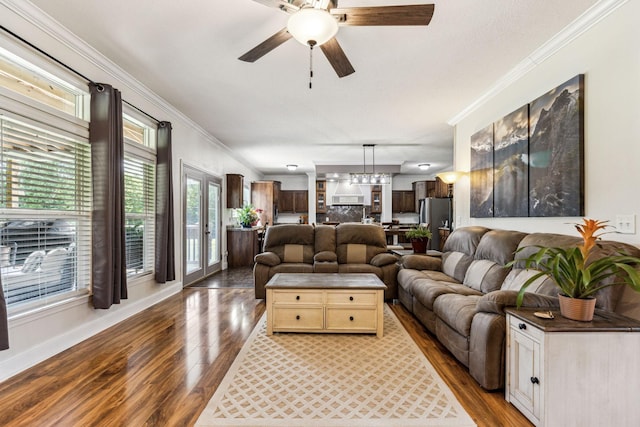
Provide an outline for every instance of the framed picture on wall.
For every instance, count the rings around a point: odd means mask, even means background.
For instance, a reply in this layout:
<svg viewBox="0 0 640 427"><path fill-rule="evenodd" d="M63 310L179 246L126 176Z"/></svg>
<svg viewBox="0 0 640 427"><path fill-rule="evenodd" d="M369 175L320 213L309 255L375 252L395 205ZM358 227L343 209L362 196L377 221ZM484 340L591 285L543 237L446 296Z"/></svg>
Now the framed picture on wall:
<svg viewBox="0 0 640 427"><path fill-rule="evenodd" d="M529 215L539 217L584 216L584 75L577 76L553 89L530 103L529 179Z"/></svg>
<svg viewBox="0 0 640 427"><path fill-rule="evenodd" d="M529 134L528 105L525 105L494 123L494 217L528 217L528 145Z"/></svg>
<svg viewBox="0 0 640 427"><path fill-rule="evenodd" d="M470 161L470 216L477 218L493 217L494 203L493 182L494 166L493 152L494 142L493 123L480 130L471 136L470 146L471 150Z"/></svg>

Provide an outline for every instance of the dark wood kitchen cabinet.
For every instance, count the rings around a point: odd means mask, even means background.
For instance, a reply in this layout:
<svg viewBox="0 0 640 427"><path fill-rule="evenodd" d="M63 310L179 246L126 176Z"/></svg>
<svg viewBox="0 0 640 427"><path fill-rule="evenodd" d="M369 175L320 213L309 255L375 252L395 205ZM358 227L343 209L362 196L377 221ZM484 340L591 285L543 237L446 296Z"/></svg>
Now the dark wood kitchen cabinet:
<svg viewBox="0 0 640 427"><path fill-rule="evenodd" d="M244 179L243 175L237 174L227 174L226 177L227 184L226 185L227 189L227 193L226 198L227 203L226 208L241 208L243 205L243 191Z"/></svg>
<svg viewBox="0 0 640 427"><path fill-rule="evenodd" d="M308 213L308 191L304 190L282 190L280 193L280 197L278 207L280 213Z"/></svg>
<svg viewBox="0 0 640 427"><path fill-rule="evenodd" d="M228 253L227 260L229 268L253 266L254 258L259 252L259 248L258 229L252 229L235 228L231 229L227 229L227 249Z"/></svg>
<svg viewBox="0 0 640 427"><path fill-rule="evenodd" d="M279 209L279 200L281 183L278 181L256 181L251 183L251 202L256 209L263 209L266 214L266 218L268 225L274 225L277 221L277 216Z"/></svg>
<svg viewBox="0 0 640 427"><path fill-rule="evenodd" d="M404 213L415 212L415 199L413 191L401 190L393 190L392 193L392 211L395 213Z"/></svg>

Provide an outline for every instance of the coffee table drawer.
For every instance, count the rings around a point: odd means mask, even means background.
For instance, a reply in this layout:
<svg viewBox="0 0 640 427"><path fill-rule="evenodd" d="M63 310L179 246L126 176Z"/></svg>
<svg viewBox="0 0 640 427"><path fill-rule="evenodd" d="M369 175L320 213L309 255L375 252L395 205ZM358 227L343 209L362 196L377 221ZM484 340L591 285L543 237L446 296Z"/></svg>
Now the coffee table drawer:
<svg viewBox="0 0 640 427"><path fill-rule="evenodd" d="M273 301L270 303L279 304L322 304L323 300L323 294L321 290L273 290Z"/></svg>
<svg viewBox="0 0 640 427"><path fill-rule="evenodd" d="M321 307L314 308L280 307L274 307L273 312L273 327L274 331L290 331L313 330L323 330L323 308Z"/></svg>
<svg viewBox="0 0 640 427"><path fill-rule="evenodd" d="M375 307L369 308L359 308L361 309L348 308L326 307L326 329L336 331L340 330L357 331L376 331L377 325L376 321L377 311Z"/></svg>
<svg viewBox="0 0 640 427"><path fill-rule="evenodd" d="M359 290L351 291L345 290L335 291L331 291L327 292L327 304L341 304L364 305L375 306L376 302L376 291L357 291Z"/></svg>

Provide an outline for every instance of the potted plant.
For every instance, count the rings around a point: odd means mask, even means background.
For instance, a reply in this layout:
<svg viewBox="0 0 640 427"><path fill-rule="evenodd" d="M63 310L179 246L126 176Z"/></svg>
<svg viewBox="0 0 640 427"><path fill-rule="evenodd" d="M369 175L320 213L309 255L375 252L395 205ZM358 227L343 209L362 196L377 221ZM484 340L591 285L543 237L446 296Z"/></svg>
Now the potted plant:
<svg viewBox="0 0 640 427"><path fill-rule="evenodd" d="M257 224L259 217L257 212L253 205L249 204L243 207L236 210L237 216L239 222L243 228L249 228Z"/></svg>
<svg viewBox="0 0 640 427"><path fill-rule="evenodd" d="M411 242L414 253L426 253L428 242L432 235L432 233L427 226L419 225L415 228L412 228L405 233L405 235Z"/></svg>
<svg viewBox="0 0 640 427"><path fill-rule="evenodd" d="M603 233L595 234L607 227L606 221L583 219L583 224L575 224L575 227L583 239L583 243L575 247L566 248L552 247L539 247L538 251L524 260L526 269L532 267L540 271L527 280L522 286L517 297L517 307L521 306L526 288L543 275L550 277L560 289L559 298L561 314L565 317L575 320L592 321L595 305L595 293L604 288L611 286L629 285L636 291L640 292L640 273L634 268L640 264L640 258L635 257L620 253L595 259L590 261L589 256ZM611 281L603 284L604 280L613 277ZM573 305L586 306L581 308L572 308ZM507 265L512 266L516 261L512 261Z"/></svg>

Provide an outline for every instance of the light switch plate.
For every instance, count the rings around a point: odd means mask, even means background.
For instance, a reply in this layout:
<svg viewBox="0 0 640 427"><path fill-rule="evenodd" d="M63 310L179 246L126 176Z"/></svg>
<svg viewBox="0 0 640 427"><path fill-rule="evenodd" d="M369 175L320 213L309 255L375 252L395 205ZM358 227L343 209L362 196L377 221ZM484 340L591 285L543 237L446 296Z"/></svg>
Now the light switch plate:
<svg viewBox="0 0 640 427"><path fill-rule="evenodd" d="M624 215L620 214L616 216L616 221L615 225L617 233L630 234L635 234L635 214L628 214Z"/></svg>

